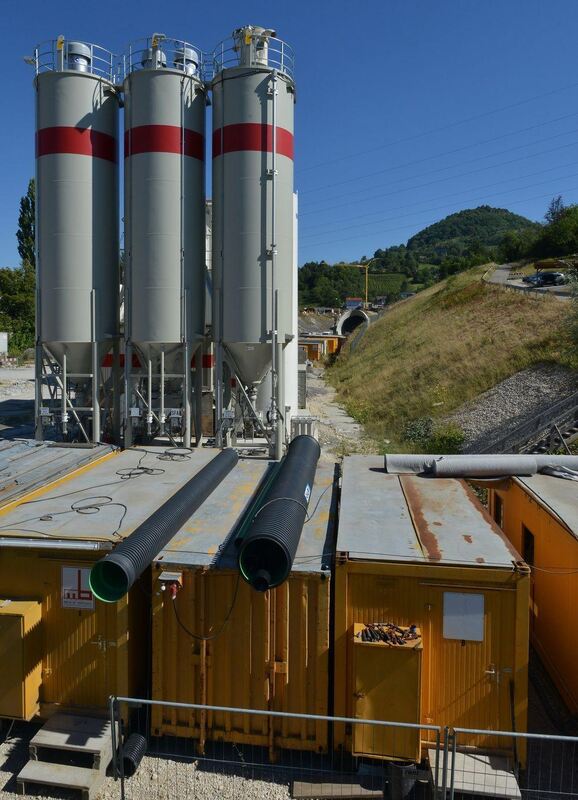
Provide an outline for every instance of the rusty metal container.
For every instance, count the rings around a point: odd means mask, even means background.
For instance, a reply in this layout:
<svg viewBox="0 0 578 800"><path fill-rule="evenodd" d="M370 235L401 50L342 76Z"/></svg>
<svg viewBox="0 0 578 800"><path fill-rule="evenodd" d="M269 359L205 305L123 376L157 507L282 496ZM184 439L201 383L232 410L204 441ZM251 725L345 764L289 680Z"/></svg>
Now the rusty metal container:
<svg viewBox="0 0 578 800"><path fill-rule="evenodd" d="M259 594L239 578L232 541L238 522L271 466L261 459L243 459L154 563L152 577L153 603L153 699L325 715L329 708L330 543L334 522L332 502L333 464L319 464L310 503L313 516L305 526L291 575L286 583L274 590ZM168 706L152 707L152 735L177 735L197 739L201 752L207 739L280 748L323 751L327 748L327 725L303 720L275 720L243 714L193 712ZM166 588L177 583L175 600Z"/></svg>
<svg viewBox="0 0 578 800"><path fill-rule="evenodd" d="M421 724L524 731L526 727L527 699L529 569L463 481L386 474L382 457L349 455L344 462L335 574L335 715L356 716L359 690L355 683L360 661L353 653L354 625L388 621L399 626L417 625L421 630L423 647L418 693ZM397 721L415 722L416 711L412 693L406 691L407 709L399 708L399 698L395 698ZM475 747L511 747L511 742L500 741L497 737L475 737L468 744ZM385 696L370 709L375 719L391 719ZM352 751L354 744L343 726L337 725L335 743ZM384 751L373 756L395 757L384 744ZM374 677L377 686L384 680L382 673Z"/></svg>

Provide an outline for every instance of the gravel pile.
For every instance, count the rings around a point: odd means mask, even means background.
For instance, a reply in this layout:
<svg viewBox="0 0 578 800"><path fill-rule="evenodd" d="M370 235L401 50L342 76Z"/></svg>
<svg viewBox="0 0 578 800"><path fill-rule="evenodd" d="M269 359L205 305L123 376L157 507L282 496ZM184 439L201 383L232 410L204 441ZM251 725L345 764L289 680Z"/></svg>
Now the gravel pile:
<svg viewBox="0 0 578 800"><path fill-rule="evenodd" d="M464 447L481 447L504 435L522 423L578 390L578 376L576 372L559 366L542 364L519 372L495 386L444 419L444 421L457 424L464 432L466 436Z"/></svg>

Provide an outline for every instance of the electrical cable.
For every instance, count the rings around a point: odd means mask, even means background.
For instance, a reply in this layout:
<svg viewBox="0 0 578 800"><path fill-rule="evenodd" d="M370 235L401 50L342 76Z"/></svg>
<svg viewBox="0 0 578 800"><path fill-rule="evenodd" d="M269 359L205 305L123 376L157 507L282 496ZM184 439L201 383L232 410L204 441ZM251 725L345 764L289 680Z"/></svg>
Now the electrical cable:
<svg viewBox="0 0 578 800"><path fill-rule="evenodd" d="M344 155L339 157L302 168L298 170L298 174L315 169L344 160L353 159L351 158L359 159L360 156L393 146L398 144L402 144L459 126L493 114L499 113L528 103L569 89L578 87L578 83L573 83L540 95L489 111L478 114L471 117L436 128L421 132L412 136L407 137L364 150L358 150L354 153Z"/></svg>
<svg viewBox="0 0 578 800"><path fill-rule="evenodd" d="M233 612L236 603L240 581L240 573L238 573L232 600L231 605L219 629L214 633L205 636L194 633L188 629L180 619L176 606L176 596L171 600L176 620L180 628L193 639L201 641L211 641L219 637L224 630Z"/></svg>
<svg viewBox="0 0 578 800"><path fill-rule="evenodd" d="M380 175L403 168L438 159L480 145L490 144L496 141L543 127L546 122L535 125L475 143L398 165L394 165L339 181L330 184L299 191L300 195L318 192L369 178L373 179L376 175ZM490 153L452 165L438 168L430 172L440 171L476 161L521 149L576 133L574 129L532 141L511 147L494 153ZM562 121L576 116L578 112L573 113L548 121L552 123ZM305 205L308 202L306 198Z"/></svg>
<svg viewBox="0 0 578 800"><path fill-rule="evenodd" d="M157 477L167 472L164 468L147 467L141 464L147 455L154 456L159 460L180 462L191 458L193 452L191 448L176 447L167 449L159 453L149 450L143 451L139 448L127 448L142 454L138 460L136 466L121 468L114 473L119 476L119 480L107 482L93 486L33 500L22 501L18 507L53 501L85 492L91 490L115 486L142 476ZM48 538L61 539L62 535L54 534L36 529L20 527L30 522L39 521L51 521L54 517L72 513L85 514L97 514L104 508L118 507L122 509L120 518L111 536L120 536L120 529L128 513L128 506L108 495L88 495L77 501L72 502L69 508L63 511L50 511L38 516L31 517L23 520L16 526L8 524L0 526L0 530L9 530L36 534Z"/></svg>
<svg viewBox="0 0 578 800"><path fill-rule="evenodd" d="M391 217L384 217L365 223L357 223L345 226L341 225L336 229L325 229L321 227L318 232L305 233L301 238L317 237L350 229L357 229L365 227L370 227L385 222L398 219L417 214L438 210L438 208L445 208L447 203L440 207L434 207L411 212ZM527 178L546 173L553 173L553 168L546 168L546 169L506 179L456 192L449 195L438 196L430 200L440 199L496 186L513 181ZM410 204L403 206L397 206L397 209L413 208L428 201L420 201L417 203ZM560 165L554 169L560 169L572 166L576 167L578 162L574 161L567 164ZM568 177L575 177L578 173L573 173L570 175L562 175L559 179L564 179ZM518 186L517 188L506 191L518 191Z"/></svg>

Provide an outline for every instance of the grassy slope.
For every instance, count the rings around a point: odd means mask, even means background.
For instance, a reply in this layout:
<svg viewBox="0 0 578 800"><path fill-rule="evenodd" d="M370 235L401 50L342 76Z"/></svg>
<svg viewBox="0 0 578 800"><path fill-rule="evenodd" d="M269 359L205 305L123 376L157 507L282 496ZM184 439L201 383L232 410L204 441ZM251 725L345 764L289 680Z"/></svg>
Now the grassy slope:
<svg viewBox="0 0 578 800"><path fill-rule="evenodd" d="M486 267L477 267L423 291L418 296L395 306L367 331L353 354L346 347L336 363L328 372L328 378L338 391L338 399L345 403L349 413L365 424L368 434L379 440L390 439L393 445L403 448L403 430L407 421L426 416L442 416L518 371L538 362L566 363L564 324L569 306L550 297L537 299L480 282Z"/></svg>

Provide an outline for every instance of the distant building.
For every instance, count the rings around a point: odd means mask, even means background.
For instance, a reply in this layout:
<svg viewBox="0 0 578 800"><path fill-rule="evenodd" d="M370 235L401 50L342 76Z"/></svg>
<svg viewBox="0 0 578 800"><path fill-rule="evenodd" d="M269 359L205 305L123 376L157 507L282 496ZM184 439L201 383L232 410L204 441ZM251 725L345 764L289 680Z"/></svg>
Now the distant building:
<svg viewBox="0 0 578 800"><path fill-rule="evenodd" d="M355 309L363 305L363 299L360 297L345 297L345 309Z"/></svg>

